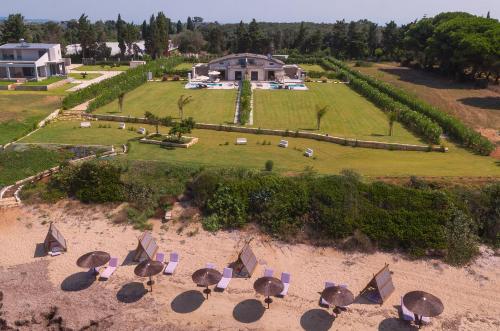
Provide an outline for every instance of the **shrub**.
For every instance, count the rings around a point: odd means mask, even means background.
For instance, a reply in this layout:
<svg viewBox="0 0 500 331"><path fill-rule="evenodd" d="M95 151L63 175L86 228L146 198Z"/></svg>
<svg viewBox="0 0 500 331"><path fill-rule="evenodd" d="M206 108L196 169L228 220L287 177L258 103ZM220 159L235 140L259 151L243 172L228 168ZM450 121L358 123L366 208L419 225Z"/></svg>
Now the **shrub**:
<svg viewBox="0 0 500 331"><path fill-rule="evenodd" d="M236 188L224 185L220 185L212 196L207 202L207 209L210 214L215 214L217 217L220 225L224 228L235 228L240 227L245 224L247 216L246 207L246 202L241 196Z"/></svg>
<svg viewBox="0 0 500 331"><path fill-rule="evenodd" d="M455 209L451 218L446 226L447 232L447 241L448 251L446 257L447 262L454 265L463 265L470 261L478 252L478 241L474 229L475 224L472 219L462 211L458 209Z"/></svg>
<svg viewBox="0 0 500 331"><path fill-rule="evenodd" d="M266 171L271 171L273 170L274 162L272 160L268 160L267 162L266 160L265 167Z"/></svg>
<svg viewBox="0 0 500 331"><path fill-rule="evenodd" d="M240 99L240 109L239 118L240 124L245 125L249 121L251 110L251 96L252 94L251 85L250 81L246 80L245 79L242 83Z"/></svg>

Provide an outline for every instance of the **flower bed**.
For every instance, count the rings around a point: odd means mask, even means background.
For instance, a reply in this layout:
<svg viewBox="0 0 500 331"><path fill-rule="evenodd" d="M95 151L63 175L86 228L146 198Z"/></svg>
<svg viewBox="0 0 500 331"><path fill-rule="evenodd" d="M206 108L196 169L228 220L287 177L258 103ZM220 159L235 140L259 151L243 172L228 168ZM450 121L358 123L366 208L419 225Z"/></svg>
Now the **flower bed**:
<svg viewBox="0 0 500 331"><path fill-rule="evenodd" d="M183 136L179 139L177 136L157 134L151 134L139 140L139 142L149 144L154 144L169 147L189 148L190 147L198 142L198 138L194 137Z"/></svg>

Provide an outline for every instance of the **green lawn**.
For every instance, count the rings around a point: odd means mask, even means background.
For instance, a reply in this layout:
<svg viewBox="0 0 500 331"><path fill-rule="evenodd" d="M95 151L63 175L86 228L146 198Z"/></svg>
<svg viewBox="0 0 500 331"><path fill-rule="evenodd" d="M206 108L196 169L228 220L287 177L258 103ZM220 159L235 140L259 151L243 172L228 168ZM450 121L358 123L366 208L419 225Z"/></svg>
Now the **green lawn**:
<svg viewBox="0 0 500 331"><path fill-rule="evenodd" d="M102 74L96 73L87 73L87 74L84 79L80 73L70 73L69 76L70 77L74 78L78 80L83 80L83 81L87 80L91 80L99 77L103 75Z"/></svg>
<svg viewBox="0 0 500 331"><path fill-rule="evenodd" d="M387 116L382 111L344 84L308 83L309 91L269 90L254 90L254 126L257 127L294 130L305 130L316 131L316 105L326 105L330 107L328 112L322 119L320 132L328 133L335 136L356 138L364 140L371 140L420 144L421 140L397 123L394 124L393 136L388 136L389 129Z"/></svg>
<svg viewBox="0 0 500 331"><path fill-rule="evenodd" d="M127 115L135 117L143 117L145 112L149 111L159 116L167 116L178 117L177 101L180 95L193 96L193 101L184 107L184 117L192 116L197 122L221 124L222 123L232 123L234 115L236 94L236 90L209 90L205 89L195 90L185 90L185 82L151 82L145 84L131 92L127 93L125 97L123 113L118 113L118 103L115 101L95 111L97 113L104 114Z"/></svg>
<svg viewBox="0 0 500 331"><path fill-rule="evenodd" d="M183 62L175 66L173 70L191 70L194 64L193 63Z"/></svg>
<svg viewBox="0 0 500 331"><path fill-rule="evenodd" d="M303 68L306 72L307 71L324 72L325 71L320 65L316 64L299 64L299 66Z"/></svg>
<svg viewBox="0 0 500 331"><path fill-rule="evenodd" d="M126 130L132 126L136 129L143 126L149 131L154 131L153 127L140 124L131 124L127 123L127 129L124 130L118 129L118 122L108 122L96 121L92 122L91 128L80 128L80 122L68 121L52 122L44 128L21 140L24 143L55 143L74 144L97 145L118 145L126 143L130 139L142 136L136 133L136 130L132 131ZM102 126L110 124L112 128L99 128L100 124Z"/></svg>
<svg viewBox="0 0 500 331"><path fill-rule="evenodd" d="M53 111L60 107L62 96L53 91L45 92L11 91L0 91L0 145L6 144L16 138L20 138L24 134L31 130L33 126Z"/></svg>
<svg viewBox="0 0 500 331"><path fill-rule="evenodd" d="M51 77L47 77L49 78L39 81L30 81L23 84L23 85L30 86L44 86L52 84L62 80L66 79L66 77L57 76L53 76Z"/></svg>
<svg viewBox="0 0 500 331"><path fill-rule="evenodd" d="M130 153L127 157L136 160L154 160L172 162L182 164L195 164L209 166L263 168L266 160L273 160L276 170L282 172L300 172L306 167L311 167L321 173L337 173L343 169L353 169L366 176L495 176L500 177L500 166L491 158L474 155L451 144L449 153L391 151L349 147L306 139L288 137L289 147L285 149L276 147L282 137L206 130L194 130L189 136L199 137L199 142L189 149L165 149L158 146L132 142ZM131 138L138 137L137 133L117 129L118 122L92 122L92 129L78 129L79 122L57 122L49 125L23 140L23 142L29 142L119 145ZM316 159L303 157L302 152L305 148L313 148ZM234 144L237 137L247 137L248 145L238 146ZM110 124L113 128L98 128L98 124ZM159 132L167 134L168 128L162 127ZM263 140L270 141L272 145L262 145ZM135 128L145 125L133 124ZM145 126L151 132L153 127Z"/></svg>
<svg viewBox="0 0 500 331"><path fill-rule="evenodd" d="M76 71L126 71L131 68L128 66L122 65L115 67L110 66L108 65L104 66L98 65L84 65L73 69Z"/></svg>
<svg viewBox="0 0 500 331"><path fill-rule="evenodd" d="M0 86L5 86L13 84L15 81L0 80Z"/></svg>
<svg viewBox="0 0 500 331"><path fill-rule="evenodd" d="M55 166L70 156L69 152L65 151L52 150L37 148L30 148L23 151L7 151L0 153L0 187L12 184L19 180L33 175L39 172Z"/></svg>

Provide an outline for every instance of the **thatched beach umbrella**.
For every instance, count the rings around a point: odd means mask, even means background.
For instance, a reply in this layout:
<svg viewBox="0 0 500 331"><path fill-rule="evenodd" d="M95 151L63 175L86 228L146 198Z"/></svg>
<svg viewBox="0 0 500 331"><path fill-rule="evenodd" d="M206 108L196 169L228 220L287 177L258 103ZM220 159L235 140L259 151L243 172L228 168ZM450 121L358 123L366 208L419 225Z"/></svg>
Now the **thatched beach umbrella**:
<svg viewBox="0 0 500 331"><path fill-rule="evenodd" d="M153 283L151 277L160 273L163 271L164 265L162 262L149 260L146 260L138 264L134 270L134 272L137 276L142 277L149 277L149 284L151 288L151 292L153 291L152 287Z"/></svg>
<svg viewBox="0 0 500 331"><path fill-rule="evenodd" d="M97 276L97 272L96 268L104 265L109 262L111 256L107 253L102 251L93 251L95 252L90 252L78 258L77 262L76 262L79 267L86 268L90 268L94 269L94 272Z"/></svg>
<svg viewBox="0 0 500 331"><path fill-rule="evenodd" d="M422 317L434 317L439 315L443 312L444 308L443 304L440 299L429 293L422 291L413 291L406 294L403 298L403 303L406 307L410 311L419 316L416 320L418 325L421 325Z"/></svg>
<svg viewBox="0 0 500 331"><path fill-rule="evenodd" d="M324 289L321 295L322 300L323 299L331 306L335 309L337 307L344 307L349 305L354 302L354 297L353 293L346 288L342 287L335 286L331 286Z"/></svg>
<svg viewBox="0 0 500 331"><path fill-rule="evenodd" d="M207 301L209 295L211 291L208 287L209 286L217 284L221 279L222 278L222 274L218 271L212 268L204 268L198 270L193 273L192 278L193 282L200 286L204 286L207 288L203 291L205 292L207 296Z"/></svg>
<svg viewBox="0 0 500 331"><path fill-rule="evenodd" d="M276 296L280 294L283 290L284 286L283 282L279 279L272 277L262 277L257 279L254 284L254 288L256 292L263 295L267 297L265 300L268 306L268 310L272 300L269 296Z"/></svg>

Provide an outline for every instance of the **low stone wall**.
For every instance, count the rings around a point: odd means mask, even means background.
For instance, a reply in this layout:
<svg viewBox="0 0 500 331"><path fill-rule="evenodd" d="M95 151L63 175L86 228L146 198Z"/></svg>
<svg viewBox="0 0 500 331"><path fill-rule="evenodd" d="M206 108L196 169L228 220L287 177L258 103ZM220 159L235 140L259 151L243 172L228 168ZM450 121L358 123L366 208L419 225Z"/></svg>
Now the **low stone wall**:
<svg viewBox="0 0 500 331"><path fill-rule="evenodd" d="M13 90L15 87L15 83L11 83L13 84L5 85L0 85L0 90L4 90L2 91L9 90Z"/></svg>
<svg viewBox="0 0 500 331"><path fill-rule="evenodd" d="M47 85L17 85L14 90L23 91L47 91L61 86L64 85L70 81L69 79L63 79L63 80L55 82L51 84Z"/></svg>
<svg viewBox="0 0 500 331"><path fill-rule="evenodd" d="M419 145L395 143L361 140L350 138L337 137L324 134L315 133L300 131L275 130L271 129L252 128L240 126L196 123L194 128L200 129L253 134L261 134L285 137L291 137L311 139L333 143L346 146L378 149L408 151L439 152L447 152L448 148L440 146L426 145ZM147 119L122 116L94 114L85 114L86 117L107 121L111 121L150 124Z"/></svg>
<svg viewBox="0 0 500 331"><path fill-rule="evenodd" d="M191 139L189 143L182 144L169 142L165 142L151 139L148 139L148 137L146 137L139 140L140 143L150 144L159 145L167 147L188 148L192 146L197 143L199 139L195 137L186 137L184 138L189 138Z"/></svg>

